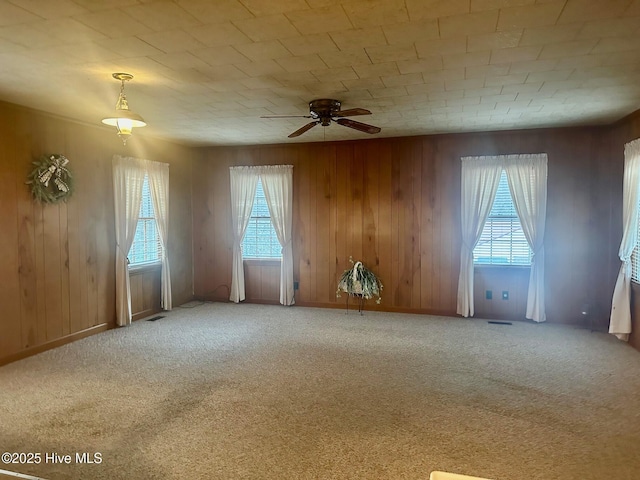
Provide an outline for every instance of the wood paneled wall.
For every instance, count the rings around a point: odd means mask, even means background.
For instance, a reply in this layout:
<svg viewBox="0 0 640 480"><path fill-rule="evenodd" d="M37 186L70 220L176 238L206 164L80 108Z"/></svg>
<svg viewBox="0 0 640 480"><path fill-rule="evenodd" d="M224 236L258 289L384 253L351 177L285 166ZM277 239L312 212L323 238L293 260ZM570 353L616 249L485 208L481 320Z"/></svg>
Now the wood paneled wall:
<svg viewBox="0 0 640 480"><path fill-rule="evenodd" d="M474 301L475 317L501 319L521 319L525 316L529 282L530 268L521 268L515 267L510 269L489 266L476 268L474 272ZM491 298L487 298L489 291ZM506 298L502 295L506 291Z"/></svg>
<svg viewBox="0 0 640 480"><path fill-rule="evenodd" d="M335 299L337 278L348 265L349 256L362 261L378 274L384 285L382 305L366 307L385 310L425 312L455 315L460 251L459 211L460 187L460 156L547 152L549 159L548 202L546 238L547 320L562 323L580 323L582 304L589 302L602 323L606 322L617 268L615 259L619 241L613 216L621 209L616 181L622 177L621 157L611 155L607 128L580 128L381 139L348 142L203 149L203 157L195 162L193 181L194 229L194 289L197 296L227 300L232 253L228 167L234 165L294 164L294 279L300 283L296 295L297 304L316 306L343 306L344 299Z"/></svg>
<svg viewBox="0 0 640 480"><path fill-rule="evenodd" d="M115 282L114 265L115 237L111 159L113 154L129 155L170 163L170 248L174 304L190 300L192 295L191 165L195 150L135 134L125 149L114 132L105 128L89 126L0 102L0 275L2 286L0 290L0 364L49 348L115 325ZM33 166L31 162L46 153L61 153L71 160L69 165L75 181L75 192L66 204L44 205L33 201L25 181Z"/></svg>
<svg viewBox="0 0 640 480"><path fill-rule="evenodd" d="M130 269L130 279L131 305L132 322L144 318L161 311L161 264L155 264L149 267Z"/></svg>
<svg viewBox="0 0 640 480"><path fill-rule="evenodd" d="M280 279L281 265L279 260L249 260L244 262L245 288L246 302L257 303L279 304L280 294Z"/></svg>
<svg viewBox="0 0 640 480"><path fill-rule="evenodd" d="M549 156L548 203L546 244L547 314L550 322L580 323L582 305L588 302L599 326L607 327L612 292L619 266L617 255L621 234L623 144L640 136L640 114L608 127L429 136L349 142L193 149L154 139L137 132L125 148L111 129L84 125L0 102L0 306L0 364L114 326L114 240L111 156L117 153L170 163L170 248L174 305L190 300L194 296L228 300L232 253L228 167L232 165L294 164L294 276L300 287L295 293L298 305L344 307L344 299L334 297L337 280L351 256L364 262L380 275L385 287L381 306L367 304L368 309L455 314L459 256L460 156L544 152ZM70 159L77 189L68 203L42 206L32 200L25 182L33 160L45 153L63 153ZM273 301L275 266L248 268L247 278L251 301ZM482 277L483 288L501 289L490 277ZM507 315L522 316L520 306Z"/></svg>

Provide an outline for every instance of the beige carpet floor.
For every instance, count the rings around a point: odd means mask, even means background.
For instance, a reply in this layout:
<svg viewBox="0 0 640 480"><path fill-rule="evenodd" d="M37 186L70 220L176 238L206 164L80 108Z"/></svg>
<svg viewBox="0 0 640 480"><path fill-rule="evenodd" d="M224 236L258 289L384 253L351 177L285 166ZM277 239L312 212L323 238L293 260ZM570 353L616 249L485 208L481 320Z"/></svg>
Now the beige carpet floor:
<svg viewBox="0 0 640 480"><path fill-rule="evenodd" d="M516 322L512 325L494 325L482 320L371 312L360 315L352 311L254 305L209 303L189 308L177 308L156 322L139 321L0 368L0 452L41 453L40 464L0 464L0 468L50 479L425 479L435 469L503 480L565 479L596 480L636 480L640 478L640 353L607 334L554 325ZM100 463L81 463L75 454L83 456ZM70 464L56 462L65 455L72 455Z"/></svg>

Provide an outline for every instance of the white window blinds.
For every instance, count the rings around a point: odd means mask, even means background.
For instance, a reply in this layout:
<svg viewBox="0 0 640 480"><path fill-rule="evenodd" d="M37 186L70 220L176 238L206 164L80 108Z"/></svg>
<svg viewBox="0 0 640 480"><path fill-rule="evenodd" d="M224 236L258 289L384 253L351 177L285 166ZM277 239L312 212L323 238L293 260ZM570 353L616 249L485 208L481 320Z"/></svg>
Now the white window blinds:
<svg viewBox="0 0 640 480"><path fill-rule="evenodd" d="M516 212L510 192L507 179L504 169L501 174L500 181L492 209L486 222L480 238L473 252L474 264L499 265L530 265L532 253L522 229L520 221Z"/></svg>
<svg viewBox="0 0 640 480"><path fill-rule="evenodd" d="M161 257L162 247L158 233L155 214L149 186L148 176L145 174L142 191L142 197L139 216L134 241L128 256L131 265L135 265L160 261Z"/></svg>
<svg viewBox="0 0 640 480"><path fill-rule="evenodd" d="M281 258L281 254L282 248L278 240L272 223L261 180L259 180L257 185L255 198L251 215L242 244L242 254L244 258Z"/></svg>

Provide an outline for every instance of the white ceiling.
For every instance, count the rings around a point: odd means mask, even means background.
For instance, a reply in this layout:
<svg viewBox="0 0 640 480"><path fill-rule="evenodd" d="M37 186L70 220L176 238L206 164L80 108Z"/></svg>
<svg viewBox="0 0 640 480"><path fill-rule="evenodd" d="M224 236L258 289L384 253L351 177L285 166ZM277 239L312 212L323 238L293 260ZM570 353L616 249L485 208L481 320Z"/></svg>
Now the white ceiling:
<svg viewBox="0 0 640 480"><path fill-rule="evenodd" d="M93 0L0 0L0 99L94 124L113 111L120 85L110 74L124 71L135 76L125 87L130 108L144 117L149 126L133 135L146 133L194 145L257 144L371 138L366 134L338 125L316 127L294 140L286 136L309 121L305 118L261 119L262 114L308 114L308 102L318 97L342 100L342 108L366 107L374 114L353 119L382 127L382 137L470 131L601 124L612 122L640 108L640 0Z"/></svg>

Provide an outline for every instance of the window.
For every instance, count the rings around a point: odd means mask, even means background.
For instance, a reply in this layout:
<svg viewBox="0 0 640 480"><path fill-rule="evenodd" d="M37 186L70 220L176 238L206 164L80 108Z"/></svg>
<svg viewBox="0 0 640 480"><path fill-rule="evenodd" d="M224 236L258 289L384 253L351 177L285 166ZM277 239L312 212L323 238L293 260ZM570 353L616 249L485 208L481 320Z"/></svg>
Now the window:
<svg viewBox="0 0 640 480"><path fill-rule="evenodd" d="M270 215L261 181L258 181L255 198L251 215L242 244L243 258L281 258L281 253L282 249L271 221Z"/></svg>
<svg viewBox="0 0 640 480"><path fill-rule="evenodd" d="M512 200L505 170L501 174L500 181L492 209L486 222L482 233L473 253L475 264L486 265L530 265L532 256L531 250L524 234Z"/></svg>
<svg viewBox="0 0 640 480"><path fill-rule="evenodd" d="M639 204L638 213L638 231L639 233L635 248L632 253L631 258L632 273L631 278L635 283L640 283L640 221L640 206Z"/></svg>
<svg viewBox="0 0 640 480"><path fill-rule="evenodd" d="M157 262L161 260L162 247L158 233L153 205L149 185L148 176L145 174L142 191L142 196L138 222L133 244L129 252L128 257L131 265L136 265L148 263Z"/></svg>

